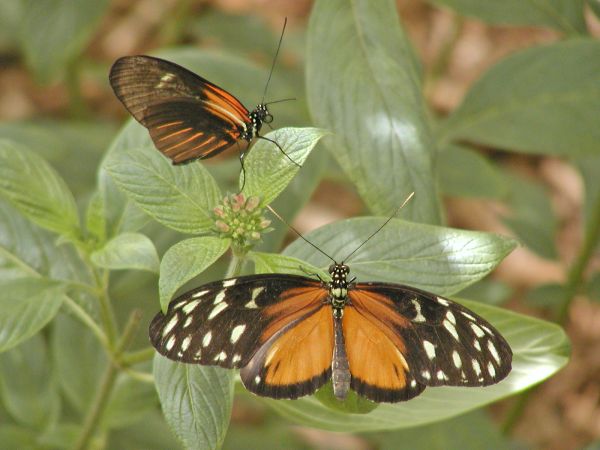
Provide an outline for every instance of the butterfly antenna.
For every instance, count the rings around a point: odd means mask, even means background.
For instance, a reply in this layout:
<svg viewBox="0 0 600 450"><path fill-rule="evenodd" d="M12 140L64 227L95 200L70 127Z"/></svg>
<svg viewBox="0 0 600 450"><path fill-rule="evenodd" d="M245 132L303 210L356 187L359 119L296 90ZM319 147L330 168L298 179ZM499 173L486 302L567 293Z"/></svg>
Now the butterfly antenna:
<svg viewBox="0 0 600 450"><path fill-rule="evenodd" d="M277 146L277 147L281 152L285 156L294 164L298 167L301 167L301 165L294 161L282 148L277 142L273 140L263 136L257 134L257 138L262 139L263 139L272 143Z"/></svg>
<svg viewBox="0 0 600 450"><path fill-rule="evenodd" d="M272 104L284 102L289 101L293 101L297 100L294 96L294 98L288 98L272 101L263 104L266 105L268 105L267 106Z"/></svg>
<svg viewBox="0 0 600 450"><path fill-rule="evenodd" d="M297 230L284 219L269 205L266 205L267 209L279 219L283 223L295 233L299 237L307 243L329 259L334 263L337 263L333 258L317 246L307 239Z"/></svg>
<svg viewBox="0 0 600 450"><path fill-rule="evenodd" d="M383 228L394 218L397 214L411 199L414 195L414 192L411 192L401 205L394 211L392 215L365 240L345 258L342 262L343 263L348 261L352 255L353 255L361 248L372 238Z"/></svg>
<svg viewBox="0 0 600 450"><path fill-rule="evenodd" d="M262 101L261 99L261 104L264 104L264 100L266 96L267 91L270 81L280 49L286 26L287 22L287 16L284 21L284 22L281 34L275 55L273 59L272 64L267 81L263 94Z"/></svg>

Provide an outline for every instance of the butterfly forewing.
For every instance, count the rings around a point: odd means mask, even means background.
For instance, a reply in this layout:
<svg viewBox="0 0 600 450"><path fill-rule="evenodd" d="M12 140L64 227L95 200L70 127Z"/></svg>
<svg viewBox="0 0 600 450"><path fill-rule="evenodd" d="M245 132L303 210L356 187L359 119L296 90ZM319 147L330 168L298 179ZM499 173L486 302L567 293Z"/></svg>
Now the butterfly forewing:
<svg viewBox="0 0 600 450"><path fill-rule="evenodd" d="M157 58L141 55L124 57L116 61L110 72L110 82L115 93L135 119L148 129L156 147L176 164L213 156L224 150L242 138L242 132L252 126L248 110L231 94L205 79L174 63Z"/></svg>
<svg viewBox="0 0 600 450"><path fill-rule="evenodd" d="M508 344L498 331L484 319L460 305L442 297L410 287L384 283L363 283L356 285L356 289L349 292L350 306L376 323L377 328L402 342L394 344L406 362L410 378L424 386L484 386L496 383L505 377L511 370L512 352ZM362 382L370 384L369 380L377 379L376 375L366 367L359 375Z"/></svg>
<svg viewBox="0 0 600 450"><path fill-rule="evenodd" d="M268 342L280 346L279 340L270 338L285 329L290 329L288 325L302 322L301 318L322 304L327 292L319 282L307 278L288 275L255 275L213 282L186 293L171 302L166 314L157 313L150 326L150 340L159 353L173 360L191 363L215 365L230 368L238 368L246 366L257 351Z"/></svg>

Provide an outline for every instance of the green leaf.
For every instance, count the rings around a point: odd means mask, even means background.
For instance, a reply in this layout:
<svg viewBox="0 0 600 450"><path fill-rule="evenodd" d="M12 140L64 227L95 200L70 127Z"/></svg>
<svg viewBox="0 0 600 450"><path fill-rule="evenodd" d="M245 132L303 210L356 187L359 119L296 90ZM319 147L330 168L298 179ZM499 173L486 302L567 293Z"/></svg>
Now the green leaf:
<svg viewBox="0 0 600 450"><path fill-rule="evenodd" d="M451 8L464 15L472 16L493 24L506 25L533 25L550 27L568 34L586 34L586 27L584 17L584 0L504 0L500 1L462 0L430 0L431 2Z"/></svg>
<svg viewBox="0 0 600 450"><path fill-rule="evenodd" d="M100 191L95 191L89 201L87 206L86 215L86 230L93 239L100 243L104 243L106 238L106 217L104 216L105 206L103 203L103 198Z"/></svg>
<svg viewBox="0 0 600 450"><path fill-rule="evenodd" d="M40 226L68 237L76 237L79 232L79 217L73 196L64 182L49 164L42 158L26 149L3 139L0 143L0 195L5 198L30 220Z"/></svg>
<svg viewBox="0 0 600 450"><path fill-rule="evenodd" d="M0 321L0 352L5 351L32 337L56 315L64 299L65 285L57 281L36 277L26 277L10 280L0 280Z"/></svg>
<svg viewBox="0 0 600 450"><path fill-rule="evenodd" d="M2 445L3 450L17 449L22 450L39 450L39 446L35 438L32 434L31 430L25 427L20 427L12 425L2 425L0 428L0 442Z"/></svg>
<svg viewBox="0 0 600 450"><path fill-rule="evenodd" d="M53 362L62 391L69 402L79 414L83 414L88 408L96 394L101 375L107 363L105 352L95 336L79 321L70 315L60 314L56 318L51 336L51 343Z"/></svg>
<svg viewBox="0 0 600 450"><path fill-rule="evenodd" d="M153 243L147 236L139 233L123 233L108 241L103 248L92 253L91 259L94 264L99 267L114 270L131 269L144 270L157 273L159 272L159 259Z"/></svg>
<svg viewBox="0 0 600 450"><path fill-rule="evenodd" d="M118 186L145 212L166 226L180 232L194 234L208 231L213 224L212 209L220 199L221 195L218 186L205 168L199 162L182 166L174 166L154 148L147 147L117 154L113 153L105 166Z"/></svg>
<svg viewBox="0 0 600 450"><path fill-rule="evenodd" d="M309 24L307 48L307 90L310 109L316 125L336 132L335 137L324 141L355 186L372 213L386 215L394 211L409 193L416 192L419 199L406 206L405 214L414 221L439 223L441 219L439 202L435 188L432 160L437 147L430 129L428 113L422 91L418 62L399 21L395 2L391 0L373 2L366 0L319 0L314 6Z"/></svg>
<svg viewBox="0 0 600 450"><path fill-rule="evenodd" d="M597 153L600 131L596 119L600 114L600 44L598 40L578 39L529 49L513 54L491 68L469 91L462 103L441 126L438 138L443 142L463 140L523 153L572 156Z"/></svg>
<svg viewBox="0 0 600 450"><path fill-rule="evenodd" d="M147 450L177 450L181 448L179 444L175 439L166 424L164 419L158 410L157 412L146 416L143 422L139 422L123 429L115 430L109 434L106 450L140 449Z"/></svg>
<svg viewBox="0 0 600 450"><path fill-rule="evenodd" d="M153 384L143 382L136 380L125 374L118 378L115 388L112 393L103 418L104 425L110 428L125 428L146 418L151 412L155 411L158 404L158 398Z"/></svg>
<svg viewBox="0 0 600 450"><path fill-rule="evenodd" d="M491 305L499 305L504 303L509 300L514 293L515 289L505 282L493 279L488 277L460 291L460 297L463 298L484 303Z"/></svg>
<svg viewBox="0 0 600 450"><path fill-rule="evenodd" d="M18 347L0 355L0 393L3 405L14 419L20 424L36 428L42 428L51 424L58 416L60 402L56 377L49 370L49 358L44 339L39 334Z"/></svg>
<svg viewBox="0 0 600 450"><path fill-rule="evenodd" d="M437 162L438 177L441 191L447 195L461 197L491 198L498 199L508 194L508 187L505 179L488 159L474 150L456 145L449 145L439 154Z"/></svg>
<svg viewBox="0 0 600 450"><path fill-rule="evenodd" d="M87 266L83 263L73 247L69 245L56 245L56 236L38 227L27 220L13 207L4 200L0 198L0 279L7 281L15 278L45 276L49 278L87 283L91 283L91 275Z"/></svg>
<svg viewBox="0 0 600 450"><path fill-rule="evenodd" d="M202 366L177 363L156 354L154 361L154 374L158 393L166 420L173 432L186 448L193 449L216 449L220 447L224 440L230 418L233 398L233 371L211 366Z"/></svg>
<svg viewBox="0 0 600 450"><path fill-rule="evenodd" d="M312 150L317 143L327 132L316 128L284 128L268 134L268 138L277 142L288 156L286 156L272 143L260 139L253 145L252 150L244 160L244 165L247 179L244 185L243 173L240 174L239 186L245 185L243 191L246 196L260 196L262 204L269 204L284 190L300 169L296 164L303 165Z"/></svg>
<svg viewBox="0 0 600 450"><path fill-rule="evenodd" d="M217 259L225 253L231 244L230 240L207 236L205 237L191 238L178 242L166 251L160 264L159 290L161 307L165 312L174 293L185 283L201 273L214 263Z"/></svg>
<svg viewBox="0 0 600 450"><path fill-rule="evenodd" d="M24 15L20 29L20 36L28 65L33 69L40 80L47 82L54 78L60 70L64 70L66 65L82 52L94 32L95 26L104 13L108 4L108 0L86 0L75 3L68 0L25 0Z"/></svg>
<svg viewBox="0 0 600 450"><path fill-rule="evenodd" d="M137 231L149 221L149 217L127 196L119 189L106 169L107 164L117 156L134 148L152 147L153 144L146 129L134 120L130 120L116 137L109 148L106 155L101 164L98 176L98 190L102 199L100 203L103 209L101 213L105 218L106 224L106 235L111 238L123 232L132 231Z"/></svg>
<svg viewBox="0 0 600 450"><path fill-rule="evenodd" d="M330 277L327 271L323 270L297 258L278 254L257 252L252 251L248 253L247 257L253 261L255 266L255 273L282 273L300 275L306 276L310 275L314 276L317 275L323 279L329 279Z"/></svg>
<svg viewBox="0 0 600 450"><path fill-rule="evenodd" d="M555 242L558 226L557 219L553 211L549 196L544 187L523 177L512 174L506 173L510 188L510 194L507 202L511 209L511 213L502 218L503 222L513 230L526 246L541 256L550 259L555 259L558 255Z"/></svg>
<svg viewBox="0 0 600 450"><path fill-rule="evenodd" d="M408 428L444 420L483 406L528 388L550 377L568 362L568 340L563 330L556 325L530 317L474 302L460 301L466 306L490 321L508 341L514 353L512 371L507 378L498 384L483 388L439 387L426 389L420 396L407 402L395 404L380 404L378 408L367 414L354 415L338 412L324 406L312 396L294 401L284 400L266 400L271 407L295 422L303 425L335 431L351 432L385 430Z"/></svg>
<svg viewBox="0 0 600 450"><path fill-rule="evenodd" d="M520 449L518 445L511 445L510 441L502 435L495 424L484 411L478 411L426 426L412 428L384 434L382 438L378 439L378 450L394 450L398 448L398 443L402 441L402 446L414 450L420 449L427 450L444 450L451 449L470 450L491 449Z"/></svg>
<svg viewBox="0 0 600 450"><path fill-rule="evenodd" d="M346 257L367 239L387 219L374 217L360 217L341 221L324 226L305 235L307 239L338 261L349 263L352 274L360 281L383 281L409 285L441 295L450 295L462 289L487 275L516 245L516 241L499 235L419 224L393 219L348 261ZM321 267L328 267L331 262L299 238L288 246L283 253Z"/></svg>

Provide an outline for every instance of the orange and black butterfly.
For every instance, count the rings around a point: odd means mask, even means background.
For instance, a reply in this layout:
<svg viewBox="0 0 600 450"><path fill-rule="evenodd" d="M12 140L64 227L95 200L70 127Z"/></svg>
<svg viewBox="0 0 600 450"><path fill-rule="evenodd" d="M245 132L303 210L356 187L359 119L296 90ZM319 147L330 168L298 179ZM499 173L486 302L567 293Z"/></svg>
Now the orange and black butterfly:
<svg viewBox="0 0 600 450"><path fill-rule="evenodd" d="M172 160L173 164L184 164L195 160L213 157L235 144L245 140L248 146L255 137L270 140L285 154L277 143L259 134L263 123L271 123L273 119L263 98L267 91L268 80L261 103L251 112L234 96L218 86L177 64L151 56L140 55L122 57L115 62L110 71L109 80L115 94L135 119L149 130L150 135L157 149ZM281 43L282 33L271 70L271 74ZM240 159L243 171L243 159L246 151L240 151Z"/></svg>
<svg viewBox="0 0 600 450"><path fill-rule="evenodd" d="M335 397L343 400L350 389L375 402L396 402L408 400L418 395L428 386L487 386L501 381L511 370L512 352L508 343L492 325L470 310L446 298L408 286L379 282L356 283L354 278L348 279L349 267L343 263L335 263L329 267L331 281L287 274L268 274L244 276L209 283L186 293L171 302L166 314L158 313L149 327L150 340L159 353L175 361L240 369L241 380L248 390L262 396L291 399L311 394L331 379Z"/></svg>

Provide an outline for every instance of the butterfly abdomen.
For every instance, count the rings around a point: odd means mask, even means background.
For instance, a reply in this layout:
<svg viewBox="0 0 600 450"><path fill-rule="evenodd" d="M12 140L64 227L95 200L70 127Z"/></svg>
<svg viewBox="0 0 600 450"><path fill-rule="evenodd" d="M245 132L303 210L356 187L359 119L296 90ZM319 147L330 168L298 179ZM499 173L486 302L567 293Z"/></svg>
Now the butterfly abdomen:
<svg viewBox="0 0 600 450"><path fill-rule="evenodd" d="M350 388L351 377L345 345L341 319L342 314L335 314L335 308L333 317L334 323L334 349L332 363L332 379L333 391L336 398L343 401L346 397Z"/></svg>

